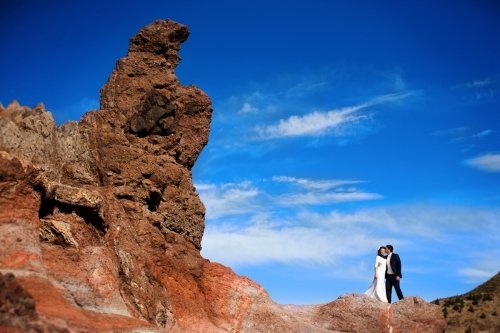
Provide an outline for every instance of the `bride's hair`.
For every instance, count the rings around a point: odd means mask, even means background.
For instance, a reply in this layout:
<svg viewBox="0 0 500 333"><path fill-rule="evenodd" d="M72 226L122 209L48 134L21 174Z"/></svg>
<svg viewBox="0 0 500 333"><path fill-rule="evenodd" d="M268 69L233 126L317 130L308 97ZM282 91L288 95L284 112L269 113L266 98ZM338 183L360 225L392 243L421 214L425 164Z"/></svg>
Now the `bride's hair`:
<svg viewBox="0 0 500 333"><path fill-rule="evenodd" d="M380 246L377 252L377 255L383 257L382 253L381 252L382 249L386 249L386 247L382 246Z"/></svg>

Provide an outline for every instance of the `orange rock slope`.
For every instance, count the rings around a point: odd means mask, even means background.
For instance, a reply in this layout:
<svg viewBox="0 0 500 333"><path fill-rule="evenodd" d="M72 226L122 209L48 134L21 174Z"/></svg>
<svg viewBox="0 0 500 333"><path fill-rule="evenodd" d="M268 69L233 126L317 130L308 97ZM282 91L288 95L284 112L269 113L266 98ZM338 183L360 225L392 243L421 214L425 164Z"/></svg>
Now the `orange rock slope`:
<svg viewBox="0 0 500 333"><path fill-rule="evenodd" d="M238 276L230 269L200 257L200 246L204 228L204 208L192 184L191 169L208 139L212 109L209 97L196 87L181 85L173 72L180 59L178 52L189 33L185 26L168 20L158 20L142 29L131 39L127 56L117 62L115 69L102 89L100 110L86 113L78 123L70 122L59 127L42 105L30 109L14 102L6 108L0 106L0 275L0 332L331 332L336 330L350 332L441 332L444 325L440 308L413 297L390 308L373 300L358 296L346 296L329 304L314 306L285 306L274 303L260 286L247 278Z"/></svg>

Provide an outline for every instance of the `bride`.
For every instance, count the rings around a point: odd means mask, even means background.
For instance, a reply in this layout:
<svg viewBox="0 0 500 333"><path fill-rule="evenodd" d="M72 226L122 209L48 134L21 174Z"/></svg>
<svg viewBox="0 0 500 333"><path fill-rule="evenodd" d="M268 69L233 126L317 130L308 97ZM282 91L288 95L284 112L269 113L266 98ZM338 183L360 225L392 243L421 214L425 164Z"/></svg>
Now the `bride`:
<svg viewBox="0 0 500 333"><path fill-rule="evenodd" d="M375 265L375 271L374 278L368 290L364 294L370 296L368 297L374 298L380 301L388 303L385 286L385 276L387 264L387 261L385 257L386 248L382 246L378 249L377 253Z"/></svg>

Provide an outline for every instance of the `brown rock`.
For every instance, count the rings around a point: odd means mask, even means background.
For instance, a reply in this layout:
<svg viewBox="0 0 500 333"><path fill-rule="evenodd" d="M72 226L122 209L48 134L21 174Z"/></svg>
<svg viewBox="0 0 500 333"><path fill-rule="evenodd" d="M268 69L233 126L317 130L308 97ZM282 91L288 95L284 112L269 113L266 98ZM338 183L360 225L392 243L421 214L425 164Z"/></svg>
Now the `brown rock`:
<svg viewBox="0 0 500 333"><path fill-rule="evenodd" d="M324 306L287 306L275 304L261 287L249 279L238 276L228 268L206 260L199 255L204 226L204 208L192 184L191 169L208 139L212 108L208 96L196 87L181 85L173 72L180 59L178 54L181 44L188 36L187 27L168 20L151 23L131 39L128 55L117 62L115 69L102 89L100 110L86 113L80 121L56 126L50 113L41 105L31 109L14 102L6 108L0 107L0 272L16 274L15 285L12 275L7 274L0 295L0 331L77 332L329 332L339 329L347 331L369 324L348 322L370 318L384 322L384 306L369 300L342 299ZM427 304L410 300L407 305L390 313L399 321L412 320L427 323Z"/></svg>
<svg viewBox="0 0 500 333"><path fill-rule="evenodd" d="M78 247L78 244L74 238L71 232L69 224L61 221L41 219L40 234L40 239L45 242L57 244L62 244L70 246Z"/></svg>
<svg viewBox="0 0 500 333"><path fill-rule="evenodd" d="M388 333L441 333L446 325L440 309L438 306L428 303L417 297L408 297L390 305L362 295L353 294L341 296L335 301L319 307L316 313L315 321L320 325L329 329L345 332Z"/></svg>
<svg viewBox="0 0 500 333"><path fill-rule="evenodd" d="M26 292L17 282L13 274L9 273L4 275L0 274L0 325L17 327L25 329L28 323L33 320L37 319L37 315L35 309L35 302L29 293Z"/></svg>
<svg viewBox="0 0 500 333"><path fill-rule="evenodd" d="M392 325L396 328L396 332L420 332L424 333L427 332L431 333L435 332L439 333L443 331L446 326L446 322L442 315L440 307L426 302L422 299L418 297L408 297L400 301L399 301L392 305L392 314L391 319Z"/></svg>

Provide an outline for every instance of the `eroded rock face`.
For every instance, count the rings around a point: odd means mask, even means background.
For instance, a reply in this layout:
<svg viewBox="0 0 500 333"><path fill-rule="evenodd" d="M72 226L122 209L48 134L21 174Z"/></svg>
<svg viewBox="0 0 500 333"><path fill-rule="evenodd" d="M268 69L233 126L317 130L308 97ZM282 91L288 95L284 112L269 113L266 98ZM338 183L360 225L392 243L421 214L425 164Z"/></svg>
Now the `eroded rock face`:
<svg viewBox="0 0 500 333"><path fill-rule="evenodd" d="M32 109L13 103L5 108L0 106L0 272L7 274L7 283L0 282L0 298L7 293L13 300L5 306L0 304L0 328L8 331L89 332L331 332L338 327L332 324L333 306L294 307L275 304L261 287L249 279L238 276L228 268L206 260L199 255L204 226L204 208L192 184L191 169L208 138L212 108L209 98L197 87L181 85L173 72L180 59L178 54L181 44L188 36L187 27L168 20L151 23L131 39L127 56L119 60L114 71L102 89L100 110L86 113L80 121L56 126L51 115L40 105ZM18 293L10 293L11 286L19 286ZM401 312L401 318L406 318L410 313Z"/></svg>

